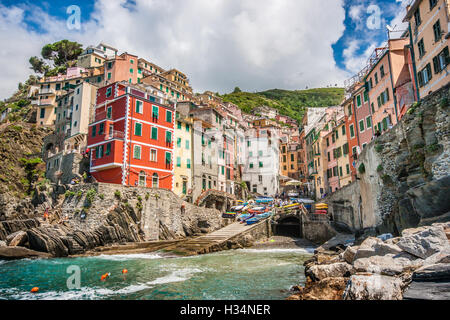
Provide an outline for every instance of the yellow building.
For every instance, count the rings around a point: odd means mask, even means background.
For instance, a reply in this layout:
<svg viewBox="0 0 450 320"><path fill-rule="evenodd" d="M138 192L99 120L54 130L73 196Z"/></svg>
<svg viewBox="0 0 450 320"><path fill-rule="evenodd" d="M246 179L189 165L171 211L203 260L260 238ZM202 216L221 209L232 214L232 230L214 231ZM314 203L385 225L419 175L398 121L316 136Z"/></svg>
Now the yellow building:
<svg viewBox="0 0 450 320"><path fill-rule="evenodd" d="M192 93L192 89L189 85L189 80L185 74L176 69L172 69L162 73L162 76L166 78L168 80L178 84L179 85L189 92Z"/></svg>
<svg viewBox="0 0 450 320"><path fill-rule="evenodd" d="M418 84L419 98L422 98L444 86L450 82L450 72L447 67L450 62L449 53L449 47L450 39L449 34L450 0L415 0L412 5L407 7L407 13L404 21L409 23L411 45L413 46L414 60L417 83Z"/></svg>
<svg viewBox="0 0 450 320"><path fill-rule="evenodd" d="M84 53L79 56L77 62L77 66L83 68L88 68L99 67L103 66L105 62L105 58L101 51L99 52L94 48L90 48L92 49L87 49Z"/></svg>
<svg viewBox="0 0 450 320"><path fill-rule="evenodd" d="M175 137L174 156L174 177L173 190L176 195L189 202L192 202L193 174L193 124L190 118L183 119L177 111L176 115L174 137Z"/></svg>

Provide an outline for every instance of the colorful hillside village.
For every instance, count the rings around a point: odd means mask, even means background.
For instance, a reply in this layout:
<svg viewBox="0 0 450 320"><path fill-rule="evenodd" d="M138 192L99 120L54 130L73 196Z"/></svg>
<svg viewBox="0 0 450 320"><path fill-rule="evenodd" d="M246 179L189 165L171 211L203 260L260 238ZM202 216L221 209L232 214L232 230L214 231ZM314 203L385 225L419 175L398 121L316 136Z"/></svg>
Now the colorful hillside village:
<svg viewBox="0 0 450 320"><path fill-rule="evenodd" d="M301 123L266 106L260 106L249 114L242 112L238 106L223 100L212 92L194 93L187 75L177 69L165 69L148 60L126 52L122 53L105 43L88 47L79 57L76 66L68 69L66 74L43 78L30 91L37 114L37 125L54 128L54 133L46 137L44 143L44 156L47 178L60 183L72 183L76 177L84 176L99 182L171 190L184 200L193 203L206 191L211 190L241 197L243 193L273 197L286 193L320 199L357 180L356 160L367 144L395 126L415 103L450 82L449 63L449 36L446 10L440 10L440 1L415 1L407 10L404 20L410 27L398 39L389 39L384 46L375 49L367 64L358 74L345 81L345 98L340 105L321 108L308 108Z"/></svg>

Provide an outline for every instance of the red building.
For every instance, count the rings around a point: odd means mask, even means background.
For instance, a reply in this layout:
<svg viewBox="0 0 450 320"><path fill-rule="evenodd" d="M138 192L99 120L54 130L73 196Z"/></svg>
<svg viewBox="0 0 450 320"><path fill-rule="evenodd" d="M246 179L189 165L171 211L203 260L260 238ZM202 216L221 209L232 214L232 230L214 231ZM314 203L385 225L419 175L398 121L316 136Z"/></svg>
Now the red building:
<svg viewBox="0 0 450 320"><path fill-rule="evenodd" d="M89 126L88 147L91 151L91 163L90 172L99 182L119 184L130 186L137 186L163 188L172 190L173 182L173 160L174 108L163 104L160 98L155 97L146 91L144 87L131 85L125 82L117 82L99 89L97 95L94 121Z"/></svg>

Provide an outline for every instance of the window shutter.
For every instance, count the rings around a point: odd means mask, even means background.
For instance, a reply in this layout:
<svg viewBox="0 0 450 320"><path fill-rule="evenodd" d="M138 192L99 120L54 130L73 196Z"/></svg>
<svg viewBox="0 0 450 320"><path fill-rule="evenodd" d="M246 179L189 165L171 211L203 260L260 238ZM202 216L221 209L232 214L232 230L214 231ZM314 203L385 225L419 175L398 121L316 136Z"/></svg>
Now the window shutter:
<svg viewBox="0 0 450 320"><path fill-rule="evenodd" d="M152 127L151 135L151 139L156 140L158 139L158 128L156 127Z"/></svg>
<svg viewBox="0 0 450 320"><path fill-rule="evenodd" d="M421 88L423 85L423 75L421 71L419 71L417 75L418 75L418 79L419 85Z"/></svg>
<svg viewBox="0 0 450 320"><path fill-rule="evenodd" d="M166 122L167 122L171 123L172 121L172 112L167 110L166 111Z"/></svg>
<svg viewBox="0 0 450 320"><path fill-rule="evenodd" d="M138 123L135 123L135 135L137 136L141 136L142 134L142 124Z"/></svg>
<svg viewBox="0 0 450 320"><path fill-rule="evenodd" d="M433 65L435 74L439 73L440 71L439 58L438 60L439 56L437 56L433 58Z"/></svg>
<svg viewBox="0 0 450 320"><path fill-rule="evenodd" d="M134 146L134 158L137 159L141 159L141 147L139 146Z"/></svg>
<svg viewBox="0 0 450 320"><path fill-rule="evenodd" d="M432 76L431 65L429 62L426 67L426 68L428 72L428 81L432 79Z"/></svg>

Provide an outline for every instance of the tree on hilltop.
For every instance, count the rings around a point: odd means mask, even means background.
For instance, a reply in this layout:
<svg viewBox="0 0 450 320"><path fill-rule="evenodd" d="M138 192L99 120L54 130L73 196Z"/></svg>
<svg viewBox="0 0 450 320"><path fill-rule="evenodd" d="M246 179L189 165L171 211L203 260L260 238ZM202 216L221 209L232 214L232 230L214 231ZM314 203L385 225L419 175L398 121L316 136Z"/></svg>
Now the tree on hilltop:
<svg viewBox="0 0 450 320"><path fill-rule="evenodd" d="M42 48L41 53L42 58L34 56L29 59L30 67L35 73L43 74L47 76L57 75L59 73L63 73L69 67L73 66L74 62L83 51L81 44L67 40L62 40L51 44L47 44Z"/></svg>

